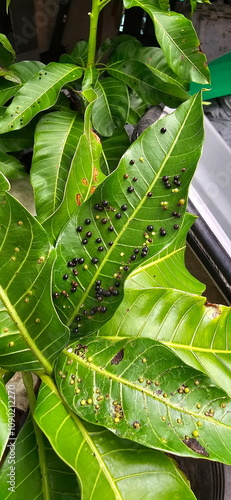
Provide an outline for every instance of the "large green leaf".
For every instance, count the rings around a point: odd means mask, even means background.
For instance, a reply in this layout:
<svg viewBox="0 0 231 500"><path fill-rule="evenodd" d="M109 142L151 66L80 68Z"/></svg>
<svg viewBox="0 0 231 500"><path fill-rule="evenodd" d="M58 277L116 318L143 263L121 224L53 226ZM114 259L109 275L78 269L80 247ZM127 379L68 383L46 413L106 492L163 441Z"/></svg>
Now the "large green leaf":
<svg viewBox="0 0 231 500"><path fill-rule="evenodd" d="M99 500L103 498L110 500L138 500L142 499L159 500L169 500L169 495L175 500L179 498L186 500L191 500L195 499L186 480L170 458L157 451L149 450L125 440L120 439L105 429L87 424L67 409L54 386L48 380L48 385L43 384L38 397L37 408L34 415L38 424L47 436L56 452L71 468L77 472L80 481L82 492L81 500Z"/></svg>
<svg viewBox="0 0 231 500"><path fill-rule="evenodd" d="M2 379L0 379L0 416L1 414L0 420L1 424L0 443L0 459L1 459L5 449L9 436L11 427L9 417L12 419L12 414L11 409L9 413L9 407L8 394L4 383ZM10 393L10 401L11 405L14 402L12 398L14 394L13 392L11 395ZM11 390L9 387L9 391Z"/></svg>
<svg viewBox="0 0 231 500"><path fill-rule="evenodd" d="M122 130L126 123L128 114L129 102L128 90L126 84L113 78L104 78L106 79L98 80L94 88L98 96L93 105L92 112L92 119L93 127L103 136L107 137L111 136L116 129Z"/></svg>
<svg viewBox="0 0 231 500"><path fill-rule="evenodd" d="M167 347L158 342L146 338L134 339L85 336L70 346L59 355L56 367L56 381L62 396L70 408L87 421L107 427L118 435L152 447L185 456L203 457L231 464L231 450L227 445L231 436L231 400L224 391L214 385L208 377L187 365Z"/></svg>
<svg viewBox="0 0 231 500"><path fill-rule="evenodd" d="M30 416L17 437L16 443L9 450L10 454L6 458L0 472L1 490L1 498L5 500L17 498L18 500L24 498L44 500L52 500L63 499L67 500L80 499L80 494L76 476L72 470L56 455L45 436L43 438L43 443L40 442L39 450L33 424Z"/></svg>
<svg viewBox="0 0 231 500"><path fill-rule="evenodd" d="M168 247L177 236L174 217L168 214L175 210L181 212L182 218L185 211L188 186L194 172L201 150L203 134L200 96L196 95L171 114L152 125L128 150L123 156L117 169L102 183L89 200L85 202L68 222L60 234L57 244L57 260L54 267L54 293L62 292L56 302L57 309L63 321L70 325L75 334L78 328L80 333L93 331L99 328L110 318L123 298L123 282L130 272L148 258L157 256L162 249ZM84 266L77 262L77 267L71 264L72 258L85 259ZM181 185L176 187L173 175L181 175ZM166 186L161 178L167 175L172 183ZM98 294L96 280L101 280L100 298ZM162 205L165 199L170 209L164 212ZM73 273L77 285L72 286ZM152 230L146 229L150 224L154 225ZM134 248L140 249L138 254L134 254ZM102 201L107 201L106 207L102 207ZM78 232L77 227L82 227L82 231ZM67 273L68 279L62 279ZM118 283L119 289L114 285ZM75 320L76 316L81 319Z"/></svg>
<svg viewBox="0 0 231 500"><path fill-rule="evenodd" d="M19 160L18 160L13 156L0 151L0 170L6 177L10 179L13 178L13 179L20 178L25 175L25 170L23 166Z"/></svg>
<svg viewBox="0 0 231 500"><path fill-rule="evenodd" d="M3 152L15 152L32 147L34 142L34 136L35 126L38 118L34 118L27 126L22 129L16 130L8 133L0 134L0 150Z"/></svg>
<svg viewBox="0 0 231 500"><path fill-rule="evenodd" d="M34 189L36 208L38 217L41 222L50 216L58 207L62 201L69 170L78 142L83 130L83 122L82 118L78 116L76 112L69 110L56 111L58 112L49 113L42 117L38 123L35 132L35 140L31 173L31 182Z"/></svg>
<svg viewBox="0 0 231 500"><path fill-rule="evenodd" d="M60 58L60 62L62 63L66 63L77 64L83 67L85 67L87 62L88 54L88 42L82 40L78 42L77 43L70 54L62 54Z"/></svg>
<svg viewBox="0 0 231 500"><path fill-rule="evenodd" d="M124 4L126 8L137 6L143 8L150 16L153 20L155 28L156 37L164 53L168 63L172 70L184 80L193 81L200 83L209 83L209 71L207 67L205 55L200 51L199 40L193 27L192 23L181 14L168 11L168 12L159 10L158 7L153 4L153 0L124 0Z"/></svg>
<svg viewBox="0 0 231 500"><path fill-rule="evenodd" d="M16 56L15 52L11 44L5 35L1 33L0 36L0 66L6 67L10 65L15 60Z"/></svg>
<svg viewBox="0 0 231 500"><path fill-rule="evenodd" d="M31 119L41 111L50 107L55 103L62 87L67 83L80 77L82 73L82 69L72 65L56 63L50 63L30 79L19 91L8 108L7 109L5 114L1 121L0 128L0 133L6 132L24 127Z"/></svg>
<svg viewBox="0 0 231 500"><path fill-rule="evenodd" d="M64 190L62 203L55 213L44 223L44 226L56 241L57 236L64 225L76 211L76 208L82 204L87 199L88 199L105 177L100 168L100 162L102 150L100 139L91 129L91 111L93 102L86 107L84 126L84 132L80 138L71 162L69 171Z"/></svg>
<svg viewBox="0 0 231 500"><path fill-rule="evenodd" d="M0 315L0 341L1 367L12 370L45 369L51 372L51 364L58 353L66 343L68 336L67 328L61 323L52 304L50 286L51 271L55 253L50 246L46 232L36 220L23 206L8 194L1 193L0 200L1 209L0 214L0 268L1 272L0 291L1 310Z"/></svg>
<svg viewBox="0 0 231 500"><path fill-rule="evenodd" d="M17 84L21 84L21 81L17 74L8 68L1 68L0 66L0 77L2 77L7 80Z"/></svg>

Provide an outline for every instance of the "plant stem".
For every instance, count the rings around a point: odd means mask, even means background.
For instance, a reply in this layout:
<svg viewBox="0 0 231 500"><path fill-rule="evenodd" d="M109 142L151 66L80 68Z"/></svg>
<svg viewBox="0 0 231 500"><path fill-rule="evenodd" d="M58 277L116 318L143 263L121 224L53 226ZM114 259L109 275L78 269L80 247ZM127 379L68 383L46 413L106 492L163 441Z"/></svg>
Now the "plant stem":
<svg viewBox="0 0 231 500"><path fill-rule="evenodd" d="M33 380L31 372L23 372L22 375L24 384L27 392L32 420L34 428L37 443L38 447L39 463L41 472L42 480L42 486L43 496L44 500L50 500L50 490L48 478L48 471L47 466L45 449L44 442L44 436L42 432L36 423L33 418L33 414L35 409L36 403L36 398L34 392L33 384Z"/></svg>
<svg viewBox="0 0 231 500"><path fill-rule="evenodd" d="M96 45L97 39L97 32L98 20L100 11L99 0L92 0L92 12L89 13L90 19L90 27L89 38L88 57L87 66L94 66L95 62Z"/></svg>

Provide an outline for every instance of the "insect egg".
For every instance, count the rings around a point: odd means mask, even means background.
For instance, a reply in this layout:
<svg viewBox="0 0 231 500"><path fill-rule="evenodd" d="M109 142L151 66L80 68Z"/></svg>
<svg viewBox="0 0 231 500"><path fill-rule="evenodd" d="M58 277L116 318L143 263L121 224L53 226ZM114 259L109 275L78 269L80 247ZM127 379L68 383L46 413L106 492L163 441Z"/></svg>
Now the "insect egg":
<svg viewBox="0 0 231 500"><path fill-rule="evenodd" d="M89 239L92 235L92 232L88 231L86 234L86 235Z"/></svg>
<svg viewBox="0 0 231 500"><path fill-rule="evenodd" d="M175 211L173 211L172 214L173 217L177 216L177 212Z"/></svg>
<svg viewBox="0 0 231 500"><path fill-rule="evenodd" d="M82 226L78 226L76 229L77 232L81 232L83 230Z"/></svg>
<svg viewBox="0 0 231 500"><path fill-rule="evenodd" d="M165 183L166 182L169 180L169 177L165 175L165 176L162 177L162 179Z"/></svg>
<svg viewBox="0 0 231 500"><path fill-rule="evenodd" d="M134 249L134 254L138 254L139 253L139 249L137 248Z"/></svg>
<svg viewBox="0 0 231 500"><path fill-rule="evenodd" d="M186 170L186 168L182 168L182 172L185 172Z"/></svg>
<svg viewBox="0 0 231 500"><path fill-rule="evenodd" d="M71 287L70 291L72 292L76 292L77 288L73 286L74 287Z"/></svg>
<svg viewBox="0 0 231 500"><path fill-rule="evenodd" d="M133 261L136 259L136 255L134 254L130 256L130 260Z"/></svg>
<svg viewBox="0 0 231 500"><path fill-rule="evenodd" d="M179 180L180 178L180 176L178 175L174 175L174 180Z"/></svg>
<svg viewBox="0 0 231 500"><path fill-rule="evenodd" d="M153 229L154 229L152 225L148 225L147 227L147 231L153 231Z"/></svg>
<svg viewBox="0 0 231 500"><path fill-rule="evenodd" d="M109 232L115 231L114 230L113 226L109 226L108 229Z"/></svg>
<svg viewBox="0 0 231 500"><path fill-rule="evenodd" d="M133 186L129 186L127 189L128 193L132 193L134 191L134 187Z"/></svg>
<svg viewBox="0 0 231 500"><path fill-rule="evenodd" d="M88 241L87 239L83 239L82 242L83 245L85 245L89 242Z"/></svg>
<svg viewBox="0 0 231 500"><path fill-rule="evenodd" d="M99 208L99 204L95 204L94 207L97 211Z"/></svg>
<svg viewBox="0 0 231 500"><path fill-rule="evenodd" d="M95 284L98 286L102 285L101 284L101 280L96 280Z"/></svg>
<svg viewBox="0 0 231 500"><path fill-rule="evenodd" d="M72 261L68 261L67 264L68 267L74 267L75 265Z"/></svg>
<svg viewBox="0 0 231 500"><path fill-rule="evenodd" d="M102 306L100 312L105 313L107 311L107 307L106 306Z"/></svg>
<svg viewBox="0 0 231 500"><path fill-rule="evenodd" d="M102 202L103 207L107 207L109 204L109 202L105 200L103 201Z"/></svg>
<svg viewBox="0 0 231 500"><path fill-rule="evenodd" d="M73 329L73 333L78 333L79 331L79 329L77 327Z"/></svg>
<svg viewBox="0 0 231 500"><path fill-rule="evenodd" d="M85 259L84 258L80 258L79 260L79 264L83 264Z"/></svg>
<svg viewBox="0 0 231 500"><path fill-rule="evenodd" d="M133 177L133 181L135 182L139 179L137 177Z"/></svg>
<svg viewBox="0 0 231 500"><path fill-rule="evenodd" d="M127 173L125 174L124 175L124 179L127 179L129 177Z"/></svg>
<svg viewBox="0 0 231 500"><path fill-rule="evenodd" d="M92 222L91 221L90 219L85 219L85 224L88 225Z"/></svg>
<svg viewBox="0 0 231 500"><path fill-rule="evenodd" d="M75 264L77 264L79 259L77 257L72 259L73 264L77 265Z"/></svg>
<svg viewBox="0 0 231 500"><path fill-rule="evenodd" d="M165 236L166 234L166 230L165 229L161 227L159 231L159 232L161 236Z"/></svg>
<svg viewBox="0 0 231 500"><path fill-rule="evenodd" d="M120 219L122 217L120 213L117 213L116 216L117 219Z"/></svg>
<svg viewBox="0 0 231 500"><path fill-rule="evenodd" d="M111 241L107 244L110 246L114 245L113 244L113 242Z"/></svg>
<svg viewBox="0 0 231 500"><path fill-rule="evenodd" d="M177 186L179 187L181 184L181 182L176 180L174 180L173 183Z"/></svg>
<svg viewBox="0 0 231 500"><path fill-rule="evenodd" d="M129 164L130 162L130 165L132 165L136 162L134 160L130 160Z"/></svg>
<svg viewBox="0 0 231 500"><path fill-rule="evenodd" d="M160 131L163 135L167 130L165 127L162 127Z"/></svg>
<svg viewBox="0 0 231 500"><path fill-rule="evenodd" d="M102 218L101 221L102 224L106 224L107 223L107 219L106 218Z"/></svg>
<svg viewBox="0 0 231 500"><path fill-rule="evenodd" d="M125 211L127 210L127 205L125 204L124 203L121 207L122 210Z"/></svg>
<svg viewBox="0 0 231 500"><path fill-rule="evenodd" d="M91 259L93 264L95 264L100 260L97 258L93 258Z"/></svg>
<svg viewBox="0 0 231 500"><path fill-rule="evenodd" d="M128 271L129 270L129 266L124 266L123 270L124 268L124 271Z"/></svg>
<svg viewBox="0 0 231 500"><path fill-rule="evenodd" d="M95 243L101 243L102 241L102 239L101 238L97 238L95 241L97 242Z"/></svg>
<svg viewBox="0 0 231 500"><path fill-rule="evenodd" d="M150 192L148 192L147 195L147 197L152 197L152 193Z"/></svg>
<svg viewBox="0 0 231 500"><path fill-rule="evenodd" d="M101 245L99 248L98 246L98 251L102 252L104 249L103 245L102 247Z"/></svg>
<svg viewBox="0 0 231 500"><path fill-rule="evenodd" d="M166 188L169 189L171 188L171 184L168 182L166 182L165 185Z"/></svg>
<svg viewBox="0 0 231 500"><path fill-rule="evenodd" d="M179 230L179 225L178 224L174 224L173 228L177 230L178 228Z"/></svg>
<svg viewBox="0 0 231 500"><path fill-rule="evenodd" d="M120 285L120 284L117 280L114 284L115 287L119 287Z"/></svg>
<svg viewBox="0 0 231 500"><path fill-rule="evenodd" d="M67 280L68 278L68 274L64 274L63 277L64 280Z"/></svg>
<svg viewBox="0 0 231 500"><path fill-rule="evenodd" d="M53 298L57 299L58 297L59 299L59 293L58 292L54 292L53 294Z"/></svg>

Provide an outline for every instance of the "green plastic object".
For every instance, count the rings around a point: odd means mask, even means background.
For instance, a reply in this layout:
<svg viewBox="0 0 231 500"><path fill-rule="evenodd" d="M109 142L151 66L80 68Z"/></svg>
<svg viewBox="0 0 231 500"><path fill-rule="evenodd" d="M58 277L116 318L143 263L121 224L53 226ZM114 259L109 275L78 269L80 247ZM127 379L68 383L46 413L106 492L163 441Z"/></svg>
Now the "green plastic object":
<svg viewBox="0 0 231 500"><path fill-rule="evenodd" d="M206 101L215 98L231 94L231 51L230 53L225 54L220 57L209 63L209 67L211 76L211 85L203 85L192 82L190 85L190 96L202 89L209 89L203 91L203 100Z"/></svg>

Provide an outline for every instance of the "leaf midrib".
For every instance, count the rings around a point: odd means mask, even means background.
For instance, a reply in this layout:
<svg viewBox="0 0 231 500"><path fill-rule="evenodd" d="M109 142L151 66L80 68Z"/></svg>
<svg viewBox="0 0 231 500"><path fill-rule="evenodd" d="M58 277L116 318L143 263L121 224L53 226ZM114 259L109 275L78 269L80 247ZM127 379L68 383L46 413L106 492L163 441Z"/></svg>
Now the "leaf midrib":
<svg viewBox="0 0 231 500"><path fill-rule="evenodd" d="M98 268L92 279L89 284L85 292L82 296L73 313L70 317L69 321L67 322L67 326L71 325L76 314L81 304L83 304L95 282L95 281L100 274L104 266L117 244L129 225L141 208L143 204L147 198L147 193L152 190L157 180L160 176L163 169L169 158L184 127L193 106L194 102L197 98L196 94L190 106L182 123L180 124L178 133L177 133L175 138L170 147L168 152L165 156L163 161L155 176L153 181L148 187L148 188L140 202L127 220L120 232L116 237L113 245L108 251ZM142 147L142 140L141 142L141 149Z"/></svg>
<svg viewBox="0 0 231 500"><path fill-rule="evenodd" d="M211 417L207 417L203 414L185 409L177 404L174 404L164 400L159 396L155 394L155 395L142 386L139 386L132 382L104 369L93 363L85 360L79 356L79 357L73 353L70 353L68 350L64 349L63 354L71 359L77 363L75 364L80 364L91 370L116 382L133 390L140 392L148 397L153 398L167 407L191 416L196 419L200 418L206 421L211 422ZM122 340L128 340L128 337L100 337L102 339L118 342ZM212 422L229 429L231 427L213 418Z"/></svg>

